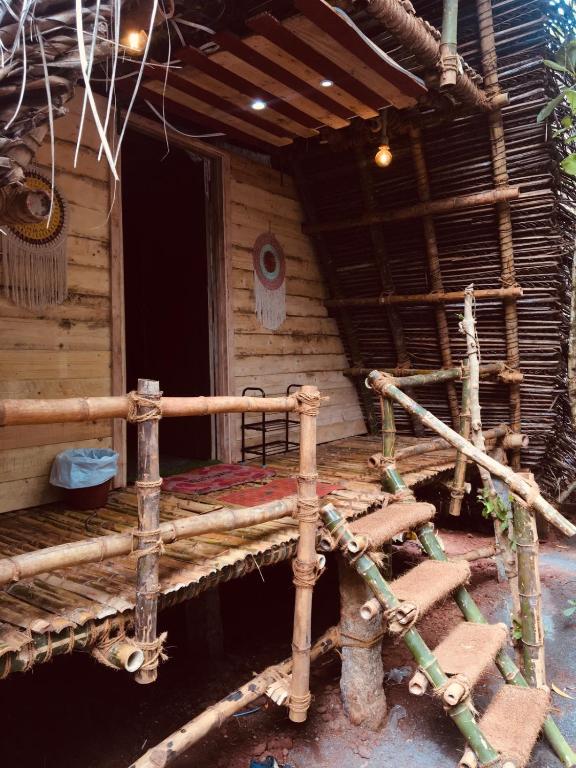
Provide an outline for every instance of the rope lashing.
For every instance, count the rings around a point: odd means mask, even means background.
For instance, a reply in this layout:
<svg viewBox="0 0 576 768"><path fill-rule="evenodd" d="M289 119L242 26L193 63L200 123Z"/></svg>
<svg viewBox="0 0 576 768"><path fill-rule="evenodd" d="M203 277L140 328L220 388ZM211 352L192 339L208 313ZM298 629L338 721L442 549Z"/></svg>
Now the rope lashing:
<svg viewBox="0 0 576 768"><path fill-rule="evenodd" d="M293 516L298 522L305 523L317 523L319 519L319 501L318 496L310 499L299 498L297 502L297 508Z"/></svg>
<svg viewBox="0 0 576 768"><path fill-rule="evenodd" d="M384 612L384 617L388 625L388 631L392 634L396 635L398 639L403 637L417 622L420 615L420 611L417 605L403 600L399 605L389 609Z"/></svg>
<svg viewBox="0 0 576 768"><path fill-rule="evenodd" d="M158 478L160 479L147 481L143 480L136 480L134 485L138 488L147 489L156 488L160 488L163 483L163 478Z"/></svg>
<svg viewBox="0 0 576 768"><path fill-rule="evenodd" d="M293 576L293 583L296 588L313 589L317 581L325 570L324 562L324 558L318 556L316 561L312 563L305 562L295 557L292 562Z"/></svg>
<svg viewBox="0 0 576 768"><path fill-rule="evenodd" d="M127 421L134 423L140 423L151 420L158 420L162 417L161 392L158 396L158 399L139 394L137 391L132 391L127 394L128 406Z"/></svg>
<svg viewBox="0 0 576 768"><path fill-rule="evenodd" d="M147 642L134 639L134 645L144 653L145 660L140 669L145 670L156 669L160 661L165 661L169 658L164 650L164 646L167 636L166 631L152 641Z"/></svg>
<svg viewBox="0 0 576 768"><path fill-rule="evenodd" d="M299 391L295 395L298 402L298 412L302 415L317 417L319 413L320 405L322 399L319 392L311 392L313 393Z"/></svg>
<svg viewBox="0 0 576 768"><path fill-rule="evenodd" d="M309 691L305 694L301 695L297 695L290 692L287 703L292 712L306 713L310 707L312 699L311 693Z"/></svg>
<svg viewBox="0 0 576 768"><path fill-rule="evenodd" d="M161 555L165 552L164 542L161 536L161 529L159 528L148 530L142 530L135 528L131 531L134 541L133 548L129 556L138 559L145 556L157 553ZM156 539L145 546L140 547L140 542L144 539L152 539Z"/></svg>
<svg viewBox="0 0 576 768"><path fill-rule="evenodd" d="M383 630L370 638L366 639L358 637L347 632L343 632L340 628L339 634L340 638L340 642L339 644L341 648L351 648L370 649L378 645L382 641L385 636L385 632ZM348 642L350 640L353 642Z"/></svg>

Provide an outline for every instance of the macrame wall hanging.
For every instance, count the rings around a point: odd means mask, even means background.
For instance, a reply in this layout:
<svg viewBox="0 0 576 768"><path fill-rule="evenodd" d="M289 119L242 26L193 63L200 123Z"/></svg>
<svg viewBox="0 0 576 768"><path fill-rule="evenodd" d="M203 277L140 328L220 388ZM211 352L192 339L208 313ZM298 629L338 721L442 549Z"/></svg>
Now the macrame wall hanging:
<svg viewBox="0 0 576 768"><path fill-rule="evenodd" d="M277 330L282 324L286 318L286 295L285 278L286 268L285 257L281 246L273 234L268 232L262 234L257 238L253 248L254 286L256 313L259 320L264 327L270 330Z"/></svg>
<svg viewBox="0 0 576 768"><path fill-rule="evenodd" d="M68 213L63 197L55 187L51 216L49 220L31 224L4 225L0 231L0 243L2 255L4 294L16 304L32 309L39 309L48 305L61 304L67 297L67 267L66 252ZM47 177L35 170L26 170L26 185L33 189L41 189L50 194L51 182Z"/></svg>

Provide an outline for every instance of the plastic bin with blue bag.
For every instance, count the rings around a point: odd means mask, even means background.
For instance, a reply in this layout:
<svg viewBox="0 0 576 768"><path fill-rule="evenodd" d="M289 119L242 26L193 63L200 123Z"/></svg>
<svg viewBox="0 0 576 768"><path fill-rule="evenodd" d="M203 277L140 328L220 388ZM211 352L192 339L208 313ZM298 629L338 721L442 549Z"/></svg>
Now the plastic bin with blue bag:
<svg viewBox="0 0 576 768"><path fill-rule="evenodd" d="M67 505L75 509L87 510L94 509L105 505L107 501L112 479L117 474L118 453L111 449L105 448L76 448L61 452L55 458L51 469L50 484L63 489L63 499Z"/></svg>

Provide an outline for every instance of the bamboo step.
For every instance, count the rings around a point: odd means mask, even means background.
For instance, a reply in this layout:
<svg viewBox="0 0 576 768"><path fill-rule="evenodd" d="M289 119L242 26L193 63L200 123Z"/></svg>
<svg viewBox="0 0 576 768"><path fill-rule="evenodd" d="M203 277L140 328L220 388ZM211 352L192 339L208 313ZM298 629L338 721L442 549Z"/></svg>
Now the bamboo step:
<svg viewBox="0 0 576 768"><path fill-rule="evenodd" d="M506 685L498 691L479 723L481 731L494 749L501 753L503 765L508 761L512 762L515 768L524 768L528 763L533 748L550 708L549 694L544 689L525 688L512 685Z"/></svg>
<svg viewBox="0 0 576 768"><path fill-rule="evenodd" d="M433 651L442 669L448 676L459 675L465 675L468 683L472 688L477 683L483 673L490 665L508 640L508 630L505 624L478 624L467 622L461 622L450 633Z"/></svg>
<svg viewBox="0 0 576 768"><path fill-rule="evenodd" d="M410 571L391 583L391 588L398 599L415 605L420 615L424 614L434 605L451 594L457 588L467 582L470 576L470 565L465 561L441 561L427 560L418 565Z"/></svg>
<svg viewBox="0 0 576 768"><path fill-rule="evenodd" d="M415 503L395 503L350 523L350 529L354 535L361 535L369 540L371 547L376 548L390 541L396 536L406 531L412 530L418 526L431 520L436 512L434 505L427 503Z"/></svg>

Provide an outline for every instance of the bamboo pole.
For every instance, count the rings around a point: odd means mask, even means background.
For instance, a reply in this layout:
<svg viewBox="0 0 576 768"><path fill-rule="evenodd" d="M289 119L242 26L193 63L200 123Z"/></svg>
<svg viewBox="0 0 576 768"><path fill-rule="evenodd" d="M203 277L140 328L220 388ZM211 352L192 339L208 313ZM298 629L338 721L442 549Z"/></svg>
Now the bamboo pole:
<svg viewBox="0 0 576 768"><path fill-rule="evenodd" d="M416 56L428 69L435 71L440 57L440 46L438 40L431 31L429 24L416 15L412 6L407 6L397 0L369 0L366 4L366 12L380 21L383 25L394 37L400 43ZM458 72L451 92L460 100L486 111L492 109L493 105L487 96L478 86L470 76L467 71L463 69Z"/></svg>
<svg viewBox="0 0 576 768"><path fill-rule="evenodd" d="M314 223L304 223L302 229L305 234L316 234L324 232L330 232L391 222L408 220L434 214L445 214L477 207L492 205L505 201L518 198L520 194L519 186L504 186L497 189L489 190L416 204L386 211L368 213L349 218L343 218Z"/></svg>
<svg viewBox="0 0 576 768"><path fill-rule="evenodd" d="M479 36L485 87L489 98L497 97L500 93L497 56L492 10L492 0L477 0L477 10L479 25ZM512 287L516 285L511 212L509 201L501 200L496 204L501 262L501 282L504 287ZM488 115L494 182L496 189L505 189L509 183L506 153L506 144L502 111L499 107ZM504 314L508 365L513 370L517 370L520 364L517 305L513 297L507 297L504 301ZM518 383L510 383L510 421L513 431L517 432L521 431L521 411L520 388ZM512 467L517 471L520 467L520 450L516 449L512 455Z"/></svg>
<svg viewBox="0 0 576 768"><path fill-rule="evenodd" d="M451 73L454 77L450 84L455 84L457 67L446 67L449 60L456 58L456 31L458 7L458 0L444 0L444 16L442 29L443 41L441 48L441 62L442 72L441 79ZM426 214L422 220L425 241L430 287L433 292L444 292L436 233L433 217ZM423 149L420 128L410 125L409 136L417 189L420 202L425 203L431 200L428 172ZM436 304L434 309L441 360L444 368L451 369L453 365L446 310L444 304ZM456 430L459 420L459 407L455 385L452 381L448 381L446 391L453 426ZM446 32L451 42L443 40ZM450 53L452 44L455 50ZM455 19L453 11L455 7Z"/></svg>
<svg viewBox="0 0 576 768"><path fill-rule="evenodd" d="M464 494L467 463L466 457L460 450L457 453L453 479L450 492L450 503L448 512L452 516L460 516ZM469 440L471 425L470 402L470 382L468 365L464 364L462 367L462 396L460 415L460 434L464 439Z"/></svg>
<svg viewBox="0 0 576 768"><path fill-rule="evenodd" d="M135 643L144 653L145 661L135 674L135 680L143 685L156 681L158 664L163 645L157 635L158 596L160 591L159 576L159 559L163 545L160 535L160 499L162 480L159 473L159 458L158 429L159 415L157 411L157 404L161 397L158 381L138 379L137 421L138 441L138 478L136 482L138 511L137 543L134 551L137 558L135 618Z"/></svg>
<svg viewBox="0 0 576 768"><path fill-rule="evenodd" d="M90 421L102 419L121 418L128 419L135 409L135 401L132 393L124 396L50 399L10 399L0 400L0 426ZM212 397L163 397L157 401L163 417L201 416L220 413L257 412L289 412L297 410L298 404L295 396L269 398L230 396L216 396Z"/></svg>
<svg viewBox="0 0 576 768"><path fill-rule="evenodd" d="M548 716L544 723L543 730L553 750L566 768L571 768L576 765L576 755L562 734L551 716ZM417 530L418 538L425 552L433 559L443 561L448 559L434 531L434 524L426 523ZM507 684L518 685L522 687L528 687L528 683L506 650L501 650L496 657L496 665ZM465 619L475 623L488 623L486 619L465 587L459 587L454 594L454 598Z"/></svg>
<svg viewBox="0 0 576 768"><path fill-rule="evenodd" d="M327 529L337 541L344 554L350 558L350 564L366 582L385 610L392 610L401 606L401 602L397 598L372 559L368 554L357 554L362 552L362 545L357 542L346 521L332 504L327 504L322 509L322 518ZM474 710L469 698L452 706L446 706L448 713L483 764L489 764L498 759L498 754L483 736L475 719ZM403 635L403 639L418 665L426 670L427 676L436 690L445 688L450 680L441 669L436 658L424 641L418 630L409 625Z"/></svg>
<svg viewBox="0 0 576 768"><path fill-rule="evenodd" d="M467 353L467 362L469 373L469 396L471 439L474 446L479 450L485 453L486 449L482 428L479 394L479 354L477 334L473 308L474 294L473 285L469 285L465 290L464 317L460 325L461 331L465 334ZM492 514L496 544L503 562L512 597L512 614L514 620L519 620L520 614L520 602L518 592L518 570L516 558L509 535L513 527L512 515L510 502L504 502L497 493L489 471L479 464L479 471L485 493L495 512L501 504L506 510L508 518L506 527L496 514Z"/></svg>
<svg viewBox="0 0 576 768"><path fill-rule="evenodd" d="M515 501L513 505L515 538L517 546L518 566L518 579L522 635L521 640L523 651L524 673L530 685L534 687L542 687L546 685L544 636L542 620L542 597L539 568L539 546L536 520L533 513L523 502Z"/></svg>
<svg viewBox="0 0 576 768"><path fill-rule="evenodd" d="M213 730L221 727L226 720L265 694L270 686L279 679L286 677L293 671L293 659L289 658L277 665L269 667L238 688L232 693L210 707L155 746L150 749L141 757L131 764L130 768L163 768ZM314 644L310 651L310 659L314 661L339 646L339 633L337 627L331 627Z"/></svg>
<svg viewBox="0 0 576 768"><path fill-rule="evenodd" d="M331 308L366 307L393 304L429 304L458 302L464 300L464 291L452 291L441 293L432 293L401 295L384 295L369 297L357 297L341 299L329 299L324 302L325 306ZM516 297L522 295L522 290L518 285L507 288L483 289L475 291L475 300L490 299L499 299L507 297Z"/></svg>
<svg viewBox="0 0 576 768"><path fill-rule="evenodd" d="M510 488L512 492L518 495L537 510L551 523L568 536L576 535L576 527L543 498L538 492L517 473L495 460L478 449L432 414L410 398L395 385L395 380L374 370L367 379L375 391L381 394L386 394L408 411L418 416L424 424L446 439L452 446L461 451L470 459L504 481Z"/></svg>
<svg viewBox="0 0 576 768"><path fill-rule="evenodd" d="M442 450L450 449L453 447L443 438L437 438L419 442L416 444L399 449L395 454L395 459L399 461L409 457ZM506 425L500 425L484 432L484 439L488 441L498 440L508 434L509 427Z"/></svg>
<svg viewBox="0 0 576 768"><path fill-rule="evenodd" d="M395 368L389 369L378 369L382 372L396 377L398 386L402 387L406 378L408 381L408 386L417 386L440 383L452 380L462 380L462 366L458 366L447 369L434 370L418 369ZM505 371L505 362L495 362L480 365L480 377L487 377L493 375L499 375ZM371 373L373 369L367 368L348 368L343 371L344 375L358 377L366 377Z"/></svg>
<svg viewBox="0 0 576 768"><path fill-rule="evenodd" d="M39 574L52 572L67 567L97 562L129 554L133 548L134 538L132 533L117 533L58 545L0 559L0 586L31 578ZM295 514L297 507L297 501L295 495L257 507L222 509L200 516L196 514L159 524L159 536L164 544L169 544L180 539L250 527Z"/></svg>
<svg viewBox="0 0 576 768"><path fill-rule="evenodd" d="M442 31L440 50L440 87L450 87L455 85L457 81L459 65L457 50L458 5L458 0L444 0L443 8Z"/></svg>
<svg viewBox="0 0 576 768"><path fill-rule="evenodd" d="M317 480L316 450L317 438L317 420L320 404L320 394L316 386L304 385L297 394L300 416L300 460L298 482L298 506L297 515L299 534L297 552L293 564L295 592L294 620L292 646L293 652L293 668L289 702L289 717L294 722L302 722L306 720L311 699L309 687L312 608L313 588L319 573L319 557L316 553L316 540L319 518L319 510L316 484Z"/></svg>

